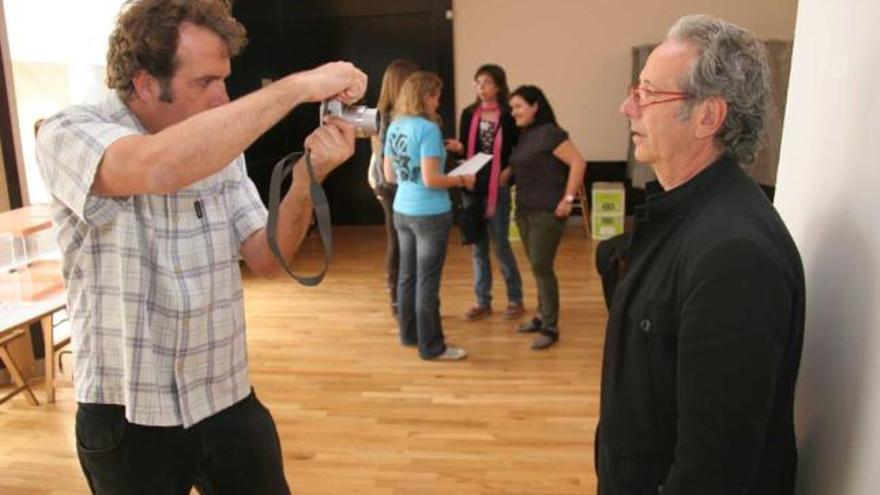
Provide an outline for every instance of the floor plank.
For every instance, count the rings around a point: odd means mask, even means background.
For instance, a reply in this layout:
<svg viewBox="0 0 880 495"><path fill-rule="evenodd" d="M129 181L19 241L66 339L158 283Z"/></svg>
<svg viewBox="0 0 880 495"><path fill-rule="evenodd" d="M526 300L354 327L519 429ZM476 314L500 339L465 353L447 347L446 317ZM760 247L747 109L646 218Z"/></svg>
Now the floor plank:
<svg viewBox="0 0 880 495"><path fill-rule="evenodd" d="M317 288L300 287L288 279L267 281L246 277L245 292L252 382L261 400L269 407L277 423L282 442L287 478L295 494L404 494L594 494L596 482L593 470L593 435L597 417L601 351L606 316L600 285L593 266L593 247L576 225L568 228L557 261L562 307L560 343L540 353L528 349L531 337L513 332L516 323L500 318L506 302L501 276L495 268L496 315L478 322L465 322L461 317L473 301L470 248L460 246L455 236L451 239L441 292L443 321L448 343L465 347L471 356L459 363L422 362L414 349L400 346L384 288L382 266L384 236L380 227L336 227L335 256L328 278ZM60 389L57 404L31 407L18 397L0 407L0 494L64 495L88 491L76 460L73 433L74 406L71 389ZM528 310L536 307L534 283L519 242L514 245L524 281ZM303 270L319 266L319 245L311 239L296 265Z"/></svg>

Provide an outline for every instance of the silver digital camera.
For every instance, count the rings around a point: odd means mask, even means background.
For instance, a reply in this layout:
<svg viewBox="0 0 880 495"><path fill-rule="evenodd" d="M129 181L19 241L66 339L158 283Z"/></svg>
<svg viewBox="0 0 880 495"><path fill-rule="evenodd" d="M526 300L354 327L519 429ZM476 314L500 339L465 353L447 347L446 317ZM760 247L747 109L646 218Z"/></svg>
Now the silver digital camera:
<svg viewBox="0 0 880 495"><path fill-rule="evenodd" d="M325 116L333 116L341 118L354 126L357 138L364 138L378 135L380 126L380 116L377 109L366 106L354 105L350 106L336 100L326 100L321 103L320 110L320 122L323 123Z"/></svg>

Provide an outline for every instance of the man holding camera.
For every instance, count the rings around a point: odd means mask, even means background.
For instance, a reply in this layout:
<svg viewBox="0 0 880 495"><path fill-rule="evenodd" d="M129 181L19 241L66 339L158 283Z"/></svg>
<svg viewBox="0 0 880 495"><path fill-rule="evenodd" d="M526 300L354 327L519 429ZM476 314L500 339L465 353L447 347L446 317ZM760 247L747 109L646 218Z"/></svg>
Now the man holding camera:
<svg viewBox="0 0 880 495"><path fill-rule="evenodd" d="M246 172L242 151L300 103L335 98L351 104L364 94L367 76L349 63L334 63L290 76L230 103L223 80L230 74L230 60L246 43L244 28L231 17L227 3L220 0L134 0L125 4L109 41L107 83L117 94L96 106L73 106L46 120L38 136L38 164L52 195L75 350L76 435L79 460L92 491L101 494L186 494L194 484L202 494L227 493L289 494L283 471L280 444L273 420L254 395L249 383L239 258L257 275L271 277L282 272L266 241L267 212ZM311 215L308 174L302 162L294 168L294 183L280 205L277 239L285 259L292 259L305 235ZM343 120L331 118L304 140L319 181L354 153L354 128Z"/></svg>

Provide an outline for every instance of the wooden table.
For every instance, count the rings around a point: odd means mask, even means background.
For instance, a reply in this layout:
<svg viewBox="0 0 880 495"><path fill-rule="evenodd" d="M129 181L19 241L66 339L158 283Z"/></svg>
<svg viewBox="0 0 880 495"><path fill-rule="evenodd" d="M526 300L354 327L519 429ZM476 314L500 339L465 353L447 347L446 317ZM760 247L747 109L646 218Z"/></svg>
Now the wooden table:
<svg viewBox="0 0 880 495"><path fill-rule="evenodd" d="M26 236L33 233L50 228L52 221L49 205L42 204L23 207L0 213L0 232L6 232L16 234L20 236Z"/></svg>
<svg viewBox="0 0 880 495"><path fill-rule="evenodd" d="M13 241L22 244L20 251L24 259L18 260L14 243L12 266L0 272L0 355L17 388L13 393L0 400L1 403L19 392L24 392L28 401L34 404L39 404L27 382L27 377L19 368L23 361L21 355L17 360L9 347L22 338L29 340L29 325L37 321L41 323L45 352L45 382L47 402L54 402L55 375L54 361L57 350L69 343L69 336L63 336L56 342L52 314L65 308L66 302L59 259L33 259L28 250L27 237L51 228L52 222L49 205L34 205L0 213L0 234L12 235ZM29 356L29 361L33 364L33 352Z"/></svg>
<svg viewBox="0 0 880 495"><path fill-rule="evenodd" d="M24 329L25 336L29 336L27 330L32 322L40 322L44 341L45 359L45 380L46 400L50 403L54 403L54 390L56 386L54 360L57 351L69 343L70 339L69 335L63 336L56 342L55 329L53 323L53 314L66 307L66 295L63 290L35 301L0 301L0 337L14 335ZM24 376L20 373L14 360L7 353L2 358L9 371L17 388L13 394L24 391L29 402L38 404ZM8 396L0 402L7 400Z"/></svg>

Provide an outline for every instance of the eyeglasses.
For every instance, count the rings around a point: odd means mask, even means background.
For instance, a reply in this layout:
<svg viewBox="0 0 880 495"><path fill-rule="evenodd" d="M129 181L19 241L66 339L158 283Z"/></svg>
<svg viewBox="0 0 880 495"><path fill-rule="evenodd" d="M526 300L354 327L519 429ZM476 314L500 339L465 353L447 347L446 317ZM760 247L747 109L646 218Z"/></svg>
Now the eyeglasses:
<svg viewBox="0 0 880 495"><path fill-rule="evenodd" d="M635 83L630 86L628 91L629 95L638 107L643 108L648 106L675 101L683 100L693 97L691 93L684 92L664 91L655 90L641 86L639 83Z"/></svg>

